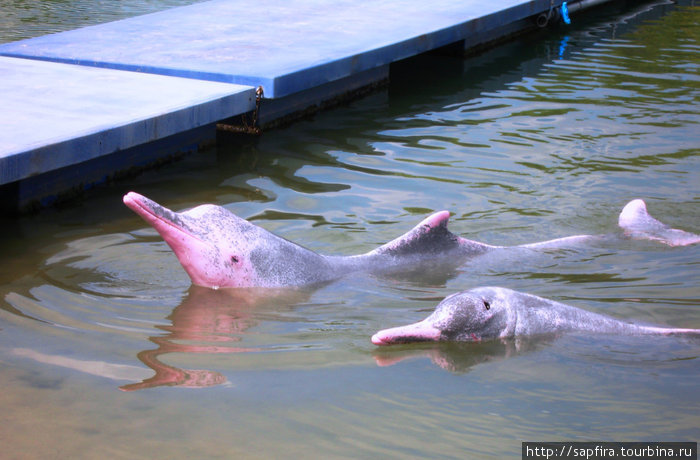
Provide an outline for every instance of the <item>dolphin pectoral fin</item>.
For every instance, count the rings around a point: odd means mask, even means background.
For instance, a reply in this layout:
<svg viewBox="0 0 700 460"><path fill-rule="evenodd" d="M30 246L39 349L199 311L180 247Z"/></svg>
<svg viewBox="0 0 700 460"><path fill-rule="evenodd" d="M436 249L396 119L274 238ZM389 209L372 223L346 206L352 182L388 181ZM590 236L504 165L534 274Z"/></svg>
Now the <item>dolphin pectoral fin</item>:
<svg viewBox="0 0 700 460"><path fill-rule="evenodd" d="M656 241L671 246L684 246L694 244L700 242L700 235L673 228L657 220L648 213L645 202L640 199L635 199L627 204L620 213L618 223L626 236L635 239L646 239Z"/></svg>
<svg viewBox="0 0 700 460"><path fill-rule="evenodd" d="M372 343L376 345L387 345L403 343L438 341L441 339L441 331L425 320L420 322L408 325L382 330L373 335L371 339Z"/></svg>

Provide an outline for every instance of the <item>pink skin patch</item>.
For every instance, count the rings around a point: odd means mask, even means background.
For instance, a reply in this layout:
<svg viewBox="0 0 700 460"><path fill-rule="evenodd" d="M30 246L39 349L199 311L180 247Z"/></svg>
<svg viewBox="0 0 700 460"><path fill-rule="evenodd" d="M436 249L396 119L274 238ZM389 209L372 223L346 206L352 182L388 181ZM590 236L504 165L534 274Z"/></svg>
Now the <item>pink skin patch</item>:
<svg viewBox="0 0 700 460"><path fill-rule="evenodd" d="M435 213L430 216L418 225L426 225L432 228L437 227L441 225L446 225L449 219L450 215L449 211L444 210Z"/></svg>
<svg viewBox="0 0 700 460"><path fill-rule="evenodd" d="M380 331L375 334L371 339L372 343L380 346L408 342L431 341L439 341L441 337L441 331L424 321L409 325L397 327Z"/></svg>

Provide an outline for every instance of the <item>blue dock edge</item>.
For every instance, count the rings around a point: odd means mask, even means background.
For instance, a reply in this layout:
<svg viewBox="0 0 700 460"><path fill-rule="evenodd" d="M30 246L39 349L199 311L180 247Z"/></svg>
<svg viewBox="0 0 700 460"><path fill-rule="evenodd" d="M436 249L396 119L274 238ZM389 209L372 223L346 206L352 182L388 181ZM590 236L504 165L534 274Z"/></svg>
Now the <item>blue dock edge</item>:
<svg viewBox="0 0 700 460"><path fill-rule="evenodd" d="M161 158L194 150L216 139L216 122L254 110L256 87L262 86L265 96L259 118L262 126L387 80L391 63L455 43L465 50L506 37L548 19L561 8L561 0L467 0L399 1L263 0L252 5L238 0L212 0L142 16L0 45L0 98L8 109L0 117L0 192L4 209L50 204L69 189L92 186L122 171L154 163ZM608 0L582 0L568 4L568 13Z"/></svg>

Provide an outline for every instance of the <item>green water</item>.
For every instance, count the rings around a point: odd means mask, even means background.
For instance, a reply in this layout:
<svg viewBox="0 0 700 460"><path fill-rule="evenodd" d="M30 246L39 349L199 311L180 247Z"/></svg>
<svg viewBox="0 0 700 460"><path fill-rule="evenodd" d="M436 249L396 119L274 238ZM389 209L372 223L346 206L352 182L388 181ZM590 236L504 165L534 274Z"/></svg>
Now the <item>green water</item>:
<svg viewBox="0 0 700 460"><path fill-rule="evenodd" d="M215 291L193 287L162 239L121 203L121 195L132 189L176 210L207 202L217 203L271 231L320 252L346 255L366 252L410 229L431 211L450 209L452 232L492 244L512 245L575 234L615 232L618 212L631 199L644 197L653 216L678 228L700 233L700 8L684 2L631 4L574 20L574 25L523 38L470 59L432 55L393 69L391 86L363 99L268 133L246 144L213 149L90 193L84 200L34 215L2 222L0 278L0 442L3 458L520 458L520 441L696 441L700 438L699 341L679 338L637 338L574 334L510 344L374 347L368 339L378 330L423 319L447 294L480 285L498 285L547 297L626 320L700 329L699 247L671 248L639 241L579 250L551 251L533 259L481 258L455 271L430 270L389 278L355 275L316 289L296 292Z"/></svg>
<svg viewBox="0 0 700 460"><path fill-rule="evenodd" d="M80 27L113 21L144 14L155 12L169 8L196 3L203 0L121 0L117 1L97 0L22 0L16 1L0 0L0 43L19 40L74 29Z"/></svg>

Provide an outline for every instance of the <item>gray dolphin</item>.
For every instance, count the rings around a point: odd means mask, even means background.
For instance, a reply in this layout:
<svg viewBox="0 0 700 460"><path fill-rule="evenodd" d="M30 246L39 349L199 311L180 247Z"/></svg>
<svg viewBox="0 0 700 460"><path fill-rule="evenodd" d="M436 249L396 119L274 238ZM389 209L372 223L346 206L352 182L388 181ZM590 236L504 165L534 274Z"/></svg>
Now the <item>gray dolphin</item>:
<svg viewBox="0 0 700 460"><path fill-rule="evenodd" d="M483 340L502 339L579 331L586 332L636 335L645 334L676 335L689 335L700 336L700 329L669 328L632 324L604 315L590 312L571 306L533 295L499 287L480 287L451 295L440 302L433 313L422 321L412 324L379 331L370 340L376 345L387 345L400 343L442 341L479 342Z"/></svg>
<svg viewBox="0 0 700 460"><path fill-rule="evenodd" d="M331 256L321 255L269 232L237 216L221 206L207 204L182 212L174 212L135 192L124 195L123 202L156 229L172 249L195 285L214 288L225 287L291 287L309 285L330 281L355 271L387 272L392 270L424 268L433 263L449 263L457 266L472 257L494 250L506 248L469 240L453 234L447 228L450 214L447 210L432 214L407 233L365 254L352 256ZM634 211L622 212L627 217L619 222L624 229L629 229L628 237L653 239L670 245L691 244L700 241L700 236L673 229L647 215L643 200L636 200L626 205ZM574 245L597 237L589 235L578 235L510 248L543 249Z"/></svg>

